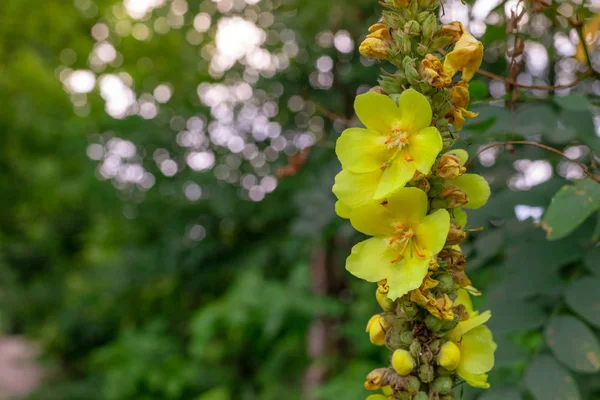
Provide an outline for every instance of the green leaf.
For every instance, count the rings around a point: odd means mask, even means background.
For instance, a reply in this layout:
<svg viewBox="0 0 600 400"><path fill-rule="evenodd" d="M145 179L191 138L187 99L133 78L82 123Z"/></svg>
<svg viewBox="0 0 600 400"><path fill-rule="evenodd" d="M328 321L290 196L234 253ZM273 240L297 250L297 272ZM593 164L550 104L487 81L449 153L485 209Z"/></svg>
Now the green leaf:
<svg viewBox="0 0 600 400"><path fill-rule="evenodd" d="M478 400L521 400L522 396L519 390L515 389L496 389L492 388L484 393L483 395L478 398Z"/></svg>
<svg viewBox="0 0 600 400"><path fill-rule="evenodd" d="M598 277L600 277L600 247L595 247L586 254L583 261L585 266L589 271L593 273Z"/></svg>
<svg viewBox="0 0 600 400"><path fill-rule="evenodd" d="M600 208L600 184L597 183L590 179L576 181L574 185L566 185L560 189L551 202L542 222L542 227L547 233L548 240L556 240L564 237L568 235L587 219L590 215Z"/></svg>
<svg viewBox="0 0 600 400"><path fill-rule="evenodd" d="M554 319L549 323L545 330L545 335L546 341L556 357L560 361L572 370L576 372L585 373L595 373L600 371L600 344L592 331L583 323L577 318L570 316L563 316Z"/></svg>
<svg viewBox="0 0 600 400"><path fill-rule="evenodd" d="M525 382L526 386L536 400L577 400L581 399L579 390L570 373L552 357L548 355L541 355L531 363L525 374Z"/></svg>
<svg viewBox="0 0 600 400"><path fill-rule="evenodd" d="M477 80L474 80L470 82L469 87L469 92L471 100L472 101L482 100L488 96L488 89L486 84L482 82Z"/></svg>
<svg viewBox="0 0 600 400"><path fill-rule="evenodd" d="M589 100L586 96L580 95L569 95L565 96L554 96L554 102L561 107L568 110L577 111L586 111L590 109L591 104Z"/></svg>
<svg viewBox="0 0 600 400"><path fill-rule="evenodd" d="M593 325L600 328L600 298L598 295L598 291L600 287L600 280L589 277L585 277L574 282L567 290L565 294L565 299L568 305L577 313Z"/></svg>
<svg viewBox="0 0 600 400"><path fill-rule="evenodd" d="M522 332L538 328L542 326L546 320L547 316L541 308L532 303L514 300L512 294L512 288L507 285L502 285L494 288L494 291L490 290L488 292L490 299L489 307L492 312L493 318L489 321L489 325L493 332L498 334L505 333Z"/></svg>

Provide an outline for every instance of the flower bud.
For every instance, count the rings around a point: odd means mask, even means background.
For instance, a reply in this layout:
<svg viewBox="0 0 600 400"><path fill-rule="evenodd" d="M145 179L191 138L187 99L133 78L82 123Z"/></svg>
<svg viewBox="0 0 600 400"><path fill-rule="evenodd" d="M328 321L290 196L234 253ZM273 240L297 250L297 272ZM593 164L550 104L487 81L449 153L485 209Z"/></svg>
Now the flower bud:
<svg viewBox="0 0 600 400"><path fill-rule="evenodd" d="M414 396L413 400L429 400L429 396L424 392L419 392Z"/></svg>
<svg viewBox="0 0 600 400"><path fill-rule="evenodd" d="M377 390L389 384L387 376L389 369L387 368L379 368L370 372L367 376L365 381L364 386L367 390Z"/></svg>
<svg viewBox="0 0 600 400"><path fill-rule="evenodd" d="M453 269L463 271L466 266L466 258L461 251L453 249L446 248L441 251L438 255L438 259L442 261L448 269Z"/></svg>
<svg viewBox="0 0 600 400"><path fill-rule="evenodd" d="M366 330L369 334L370 340L374 345L381 346L385 345L385 341L386 331L389 329L390 325L380 314L372 316L367 325Z"/></svg>
<svg viewBox="0 0 600 400"><path fill-rule="evenodd" d="M458 319L454 319L452 320L444 321L444 326L443 324L442 330L446 331L455 328L458 324L459 320Z"/></svg>
<svg viewBox="0 0 600 400"><path fill-rule="evenodd" d="M427 327L431 330L435 332L439 332L442 327L443 323L444 322L440 319L430 314L429 313L425 319L425 323Z"/></svg>
<svg viewBox="0 0 600 400"><path fill-rule="evenodd" d="M397 393L397 395L396 399L399 400L411 400L411 394L405 391L401 391Z"/></svg>
<svg viewBox="0 0 600 400"><path fill-rule="evenodd" d="M449 393L449 394L441 396L439 399L440 400L454 400L455 398L453 394L451 393Z"/></svg>
<svg viewBox="0 0 600 400"><path fill-rule="evenodd" d="M434 8L438 6L439 4L439 0L418 0L418 3L421 8Z"/></svg>
<svg viewBox="0 0 600 400"><path fill-rule="evenodd" d="M412 49L412 43L410 38L407 34L402 31L394 31L394 37L397 49L400 54L406 55L411 53Z"/></svg>
<svg viewBox="0 0 600 400"><path fill-rule="evenodd" d="M442 345L439 353L436 358L437 363L441 366L447 370L452 371L456 369L460 363L461 355L459 347L452 341L448 341Z"/></svg>
<svg viewBox="0 0 600 400"><path fill-rule="evenodd" d="M452 390L453 383L451 378L449 377L437 377L433 382L433 389L440 394L444 395L450 393Z"/></svg>
<svg viewBox="0 0 600 400"><path fill-rule="evenodd" d="M435 15L433 13L429 13L428 17L425 20L422 24L422 32L423 36L427 41L431 40L436 32L438 27L437 23L437 19Z"/></svg>
<svg viewBox="0 0 600 400"><path fill-rule="evenodd" d="M421 77L414 65L414 62L412 58L407 55L403 60L402 64L406 77L411 85L417 85L421 79Z"/></svg>
<svg viewBox="0 0 600 400"><path fill-rule="evenodd" d="M421 384L419 379L417 377L413 376L409 376L408 379L407 387L407 391L414 394L418 392L420 388Z"/></svg>
<svg viewBox="0 0 600 400"><path fill-rule="evenodd" d="M394 310L395 306L395 305L394 301L393 301L386 296L388 295L381 293L378 288L376 291L376 299L379 304L384 311L390 311Z"/></svg>
<svg viewBox="0 0 600 400"><path fill-rule="evenodd" d="M391 363L393 368L399 375L404 376L410 374L413 370L415 366L415 361L411 354L407 351L402 349L398 349L393 352Z"/></svg>
<svg viewBox="0 0 600 400"><path fill-rule="evenodd" d="M414 338L414 336L412 332L410 331L405 331L400 334L400 339L403 344L407 346L408 346L413 342Z"/></svg>
<svg viewBox="0 0 600 400"><path fill-rule="evenodd" d="M450 154L444 154L441 158L436 168L436 174L442 178L449 180L454 179L462 175L466 172L466 168L461 165L461 160L454 155Z"/></svg>
<svg viewBox="0 0 600 400"><path fill-rule="evenodd" d="M461 189L454 185L447 185L440 191L440 197L448 202L447 208L457 208L463 206L469 202L469 200L466 193L461 190Z"/></svg>
<svg viewBox="0 0 600 400"><path fill-rule="evenodd" d="M414 339L409 348L409 350L410 352L413 357L418 358L421 352L422 348L422 347L419 341Z"/></svg>
<svg viewBox="0 0 600 400"><path fill-rule="evenodd" d="M394 4L398 5L397 6L403 7L405 8L409 6L410 0L393 0Z"/></svg>
<svg viewBox="0 0 600 400"><path fill-rule="evenodd" d="M404 31L407 35L411 36L415 36L419 34L421 29L420 25L417 21L413 20L407 22L404 26Z"/></svg>
<svg viewBox="0 0 600 400"><path fill-rule="evenodd" d="M450 39L450 43L456 43L460 39L464 32L463 24L457 21L442 26L441 29L442 34Z"/></svg>
<svg viewBox="0 0 600 400"><path fill-rule="evenodd" d="M416 18L417 22L422 25L425 21L432 13L428 11L423 11L419 13Z"/></svg>
<svg viewBox="0 0 600 400"><path fill-rule="evenodd" d="M428 383L433 381L434 375L434 369L431 365L423 364L419 367L419 371L418 375L421 381L425 383Z"/></svg>
<svg viewBox="0 0 600 400"><path fill-rule="evenodd" d="M414 319L417 315L419 310L417 305L412 302L407 301L402 303L402 308L406 317L409 319Z"/></svg>
<svg viewBox="0 0 600 400"><path fill-rule="evenodd" d="M456 287L453 279L451 275L447 274L443 274L435 278L438 280L438 284L437 288L444 293L449 293L457 289L456 288Z"/></svg>
<svg viewBox="0 0 600 400"><path fill-rule="evenodd" d="M467 234L457 223L453 222L452 222L448 233L446 241L446 245L457 245L459 244L466 238Z"/></svg>

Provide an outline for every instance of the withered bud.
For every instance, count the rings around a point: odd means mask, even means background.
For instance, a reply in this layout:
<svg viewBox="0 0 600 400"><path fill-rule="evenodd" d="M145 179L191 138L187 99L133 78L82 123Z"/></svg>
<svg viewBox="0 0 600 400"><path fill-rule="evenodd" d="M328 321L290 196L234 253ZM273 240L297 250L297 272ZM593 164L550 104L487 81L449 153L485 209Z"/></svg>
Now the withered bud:
<svg viewBox="0 0 600 400"><path fill-rule="evenodd" d="M380 94L387 95L384 90L383 90L381 86L374 86L368 91L371 92L375 92Z"/></svg>
<svg viewBox="0 0 600 400"><path fill-rule="evenodd" d="M364 386L367 390L378 390L385 386L387 386L389 383L388 377L387 377L389 369L387 368L379 368L370 372L367 376L365 381Z"/></svg>
<svg viewBox="0 0 600 400"><path fill-rule="evenodd" d="M454 155L450 154L444 154L441 158L436 168L436 174L442 178L449 180L454 179L462 175L466 172L466 168L461 165L461 160Z"/></svg>
<svg viewBox="0 0 600 400"><path fill-rule="evenodd" d="M464 28L461 22L455 21L449 24L446 24L441 27L441 31L443 35L451 39L450 43L456 43L460 39L464 32Z"/></svg>
<svg viewBox="0 0 600 400"><path fill-rule="evenodd" d="M449 232L447 236L446 243L448 245L457 245L459 244L466 238L467 234L457 223L453 222L452 222L450 226Z"/></svg>
<svg viewBox="0 0 600 400"><path fill-rule="evenodd" d="M461 287L467 287L472 285L471 281L467 276L464 271L453 270L452 273L452 277L455 282Z"/></svg>
<svg viewBox="0 0 600 400"><path fill-rule="evenodd" d="M448 201L447 208L457 208L463 206L469 202L467 194L461 190L461 189L454 185L447 185L441 190L440 195L441 198Z"/></svg>
<svg viewBox="0 0 600 400"><path fill-rule="evenodd" d="M438 259L444 263L448 269L453 269L463 271L466 265L466 257L459 250L451 249L446 248L442 250L438 255Z"/></svg>

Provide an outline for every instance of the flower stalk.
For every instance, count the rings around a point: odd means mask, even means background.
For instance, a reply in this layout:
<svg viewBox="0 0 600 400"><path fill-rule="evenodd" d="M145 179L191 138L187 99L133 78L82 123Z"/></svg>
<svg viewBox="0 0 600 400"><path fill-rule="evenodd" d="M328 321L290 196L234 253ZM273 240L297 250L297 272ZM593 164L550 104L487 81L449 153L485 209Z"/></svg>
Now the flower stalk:
<svg viewBox="0 0 600 400"><path fill-rule="evenodd" d="M336 177L333 191L337 197L336 212L343 218L349 219L354 228L371 237L353 247L345 268L358 278L377 284L376 299L383 311L372 317L366 329L373 344L387 347L390 351L390 363L367 374L365 388L381 392L370 396L367 400L434 399L454 399L452 388L463 381L474 387L488 388L487 373L493 368L496 345L486 324L491 316L489 311L480 314L472 308L471 295L479 295L465 272L466 260L459 245L468 236L467 217L464 208L475 209L484 205L491 194L485 178L467 171L468 152L453 148L466 119L476 118L477 114L467 110L470 100L468 85L483 59L483 45L458 22L442 25L438 20L440 0L384 0L381 21L371 27L359 50L362 55L391 63L398 70L381 76L378 86L356 98L354 111L366 128L350 128L343 132L336 144L336 152L343 169Z"/></svg>

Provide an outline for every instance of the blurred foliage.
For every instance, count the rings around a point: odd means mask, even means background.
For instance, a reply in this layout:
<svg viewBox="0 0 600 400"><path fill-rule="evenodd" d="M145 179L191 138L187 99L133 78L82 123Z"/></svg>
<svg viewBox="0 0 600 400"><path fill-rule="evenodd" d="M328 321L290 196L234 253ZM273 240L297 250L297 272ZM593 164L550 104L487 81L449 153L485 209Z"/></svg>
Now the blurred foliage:
<svg viewBox="0 0 600 400"><path fill-rule="evenodd" d="M130 21L120 0L3 0L0 16L0 266L0 319L5 334L25 334L42 344L49 378L32 399L88 400L167 399L223 400L238 399L299 399L307 389L318 399L363 400L362 381L367 372L383 363L383 354L367 342L363 326L376 309L372 286L346 278L342 263L357 238L334 214L330 187L337 170L332 145L351 117L354 95L375 83L380 67L358 56L357 51L343 52L319 40L342 31L355 47L378 14L376 1L265 0L247 7L243 1L188 1L182 25L144 40L114 34L119 22ZM600 284L600 219L598 185L590 180L574 181L581 172L562 157L539 148L516 146L511 152L500 148L485 153L471 166L488 179L495 191L488 205L470 214L469 226L485 228L473 234L465 248L474 285L487 289L477 305L495 313L490 325L499 344L495 371L490 377L493 388L485 393L458 389L465 399L600 399L599 301L596 291ZM313 130L317 141L305 163L259 203L248 200L248 189L215 177L214 171L198 172L184 166L188 150L177 142L177 118L200 116L206 125L219 113L197 97L200 82L236 83L244 78L244 66L239 62L221 75L210 72L210 59L200 51L214 42L218 18L239 14L250 20L272 14L274 33L293 32L298 54L289 58L289 67L257 77L253 93L275 103L277 111L272 117L291 143L298 132ZM483 144L506 140L529 140L552 146L587 164L600 148L594 117L597 113L598 85L582 85L563 98L527 90L513 111L505 107L502 96L491 92L496 83L483 78L471 86L474 108L481 116L466 125L463 143L473 156ZM88 94L68 93L63 71L91 68L96 41L91 33L98 23L106 25L118 56L113 64L95 67L95 75L128 73L137 94L152 92L160 82L168 82L174 94L153 118L112 118L105 110L106 100L97 89ZM156 179L150 190L101 175L101 163L85 155L95 143L105 146L112 137L136 144L137 162ZM481 39L490 51L484 69L505 76L507 72L504 1ZM523 36L546 47L550 61L542 76L551 81L568 58L556 53L553 35L524 32ZM218 164L236 165L239 177L261 168L240 157L233 160L227 146L211 145ZM165 176L152 154L166 148L179 167L175 176ZM212 15L213 26L202 37L189 37L199 11ZM319 86L315 66L323 55L334 61L328 86ZM152 30L158 19L170 17L170 2L140 21ZM191 181L202 188L202 197L191 201L184 191ZM571 30L560 18L547 25L559 35ZM288 161L284 151L269 166L271 175ZM265 46L276 53L285 45L277 38ZM325 371L312 388L310 370ZM550 172L541 182L530 177L541 170ZM547 208L543 221L551 237L536 223ZM296 95L305 100L300 107L290 106ZM319 329L326 324L330 333L319 339Z"/></svg>

